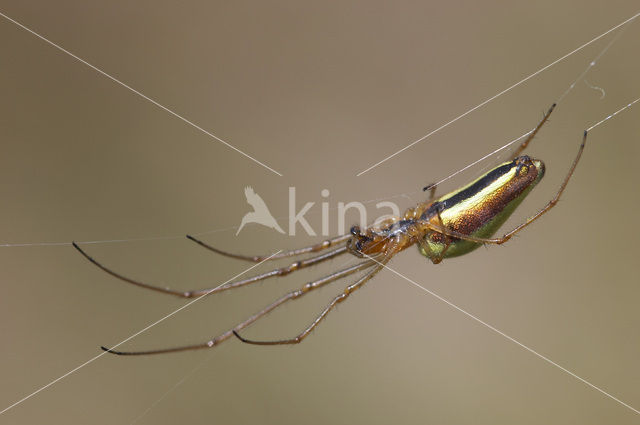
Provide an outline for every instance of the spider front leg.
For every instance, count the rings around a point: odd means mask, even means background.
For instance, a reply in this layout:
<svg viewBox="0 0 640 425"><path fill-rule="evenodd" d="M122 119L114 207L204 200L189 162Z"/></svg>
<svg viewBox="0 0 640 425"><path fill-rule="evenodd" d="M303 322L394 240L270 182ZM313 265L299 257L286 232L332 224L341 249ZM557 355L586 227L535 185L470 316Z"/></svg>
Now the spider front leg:
<svg viewBox="0 0 640 425"><path fill-rule="evenodd" d="M129 356L138 355L162 354L186 351L212 348L217 346L234 335L238 336L238 332L244 329L267 315L282 305L290 301L295 300L309 293L314 290L359 271L368 269L376 265L375 257L371 257L367 260L315 280L306 284L299 289L289 292L238 324L232 328L203 343L159 349L136 351L119 351L112 348L100 347L104 350L112 354Z"/></svg>
<svg viewBox="0 0 640 425"><path fill-rule="evenodd" d="M365 275L352 284L346 287L344 291L333 299L329 304L316 318L311 324L295 337L289 339L277 340L269 340L263 341L247 339L243 337L234 329L233 334L240 340L245 343L257 345L274 345L297 344L303 341L326 317L338 304L344 301L355 291L360 288L380 271L388 262L397 250L392 250L379 261L369 257L371 260L375 261L375 267Z"/></svg>
<svg viewBox="0 0 640 425"><path fill-rule="evenodd" d="M350 235L342 235L305 247L279 253L279 254L271 256L267 255L261 255L249 256L232 253L216 248L191 235L186 235L186 238L209 250L218 254L237 259L254 262L259 262L267 260L271 261L283 258L295 256L303 254L321 251L345 241L350 238Z"/></svg>
<svg viewBox="0 0 640 425"><path fill-rule="evenodd" d="M123 275L103 265L88 254L76 243L72 242L73 247L77 250L88 260L103 271L116 278L127 283L147 289L159 292L184 298L194 298L219 292L251 284L269 278L279 276L283 276L296 271L334 258L347 252L347 246L342 246L307 259L296 261L287 266L278 268L244 279L233 281L217 287L193 290L182 291L156 285L133 279Z"/></svg>

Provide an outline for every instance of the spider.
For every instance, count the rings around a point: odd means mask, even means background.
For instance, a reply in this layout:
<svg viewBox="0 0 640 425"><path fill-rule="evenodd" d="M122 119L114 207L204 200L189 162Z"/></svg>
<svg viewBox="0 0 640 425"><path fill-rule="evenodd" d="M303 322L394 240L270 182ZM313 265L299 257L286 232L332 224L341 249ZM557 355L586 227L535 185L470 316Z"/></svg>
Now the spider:
<svg viewBox="0 0 640 425"><path fill-rule="evenodd" d="M151 290L184 298L195 298L251 284L271 277L287 275L301 269L310 267L348 253L363 260L358 263L309 282L298 289L287 293L232 328L205 342L191 345L140 351L118 351L101 346L107 352L119 355L148 355L211 348L235 336L244 343L262 345L299 344L327 317L332 310L369 281L398 253L415 244L421 253L436 265L446 258L467 254L483 244L502 244L554 207L568 184L582 155L586 143L588 130L584 131L582 142L565 178L553 198L535 214L501 237L492 237L523 200L544 176L545 166L543 162L521 154L545 123L555 107L555 102L536 126L514 152L509 161L502 163L466 186L435 199L435 185L429 185L422 190L431 192L428 200L406 210L403 216L388 219L377 225L361 229L357 226L352 227L349 234L326 240L320 243L270 256L246 256L223 251L187 234L189 239L209 250L228 257L257 263L315 253L315 255L249 278L233 281L215 288L181 291L158 286L129 278L106 267L89 255L74 242L73 246L88 260L103 271L125 282ZM240 332L282 305L305 295L319 288L360 271L367 271L337 295L305 329L293 338L277 340L253 340L243 337Z"/></svg>

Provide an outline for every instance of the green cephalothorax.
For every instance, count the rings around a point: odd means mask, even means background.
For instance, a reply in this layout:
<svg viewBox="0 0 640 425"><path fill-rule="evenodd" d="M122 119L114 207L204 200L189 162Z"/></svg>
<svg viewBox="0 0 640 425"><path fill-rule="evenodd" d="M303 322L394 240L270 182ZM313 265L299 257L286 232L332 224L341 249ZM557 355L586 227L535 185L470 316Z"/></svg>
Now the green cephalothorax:
<svg viewBox="0 0 640 425"><path fill-rule="evenodd" d="M482 238L489 238L495 233L543 176L545 169L542 161L532 159L527 156L520 156L512 161L501 164L468 185L444 196L433 202L423 214L420 219L464 235ZM449 236L433 231L427 233L419 244L420 253L437 262L444 258L463 255L478 247L479 243Z"/></svg>

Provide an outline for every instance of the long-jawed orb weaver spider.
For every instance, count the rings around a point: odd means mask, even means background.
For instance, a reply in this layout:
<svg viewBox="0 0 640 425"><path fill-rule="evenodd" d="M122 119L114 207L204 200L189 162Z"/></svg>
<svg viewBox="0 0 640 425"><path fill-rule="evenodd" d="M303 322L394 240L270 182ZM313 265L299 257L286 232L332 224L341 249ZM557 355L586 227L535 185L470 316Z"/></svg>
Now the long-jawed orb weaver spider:
<svg viewBox="0 0 640 425"><path fill-rule="evenodd" d="M222 251L188 235L189 239L212 251L229 257L252 262L259 262L320 252L319 254L249 278L230 282L215 288L185 291L179 291L146 283L126 277L106 267L91 257L74 242L73 246L92 263L107 273L125 282L152 290L184 298L195 298L251 284L275 276L282 276L320 263L347 253L363 259L361 262L307 283L299 289L287 293L227 331L204 343L168 348L140 351L118 351L103 347L105 351L120 355L148 355L211 348L234 336L245 343L263 345L298 344L340 303L371 279L399 252L413 245L417 245L421 253L436 264L447 258L466 254L484 244L502 244L555 206L574 172L585 146L587 135L586 130L577 154L555 196L534 215L499 238L491 238L544 175L545 167L543 162L521 154L547 120L556 105L554 103L540 122L515 151L509 161L502 163L471 183L435 200L435 186L431 185L423 188L430 191L430 199L406 210L402 218L391 218L376 226L362 230L355 226L351 228L350 234L336 237L311 246L280 253L273 256L245 256ZM295 337L289 339L265 341L250 340L239 335L241 331L282 305L337 280L364 270L365 274L349 285L327 305L311 324Z"/></svg>

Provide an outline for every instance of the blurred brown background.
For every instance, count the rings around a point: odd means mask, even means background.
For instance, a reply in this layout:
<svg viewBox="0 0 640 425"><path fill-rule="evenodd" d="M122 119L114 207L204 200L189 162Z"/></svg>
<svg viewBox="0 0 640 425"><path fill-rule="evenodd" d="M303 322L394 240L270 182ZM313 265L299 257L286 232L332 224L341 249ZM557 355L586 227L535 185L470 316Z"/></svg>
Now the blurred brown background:
<svg viewBox="0 0 640 425"><path fill-rule="evenodd" d="M0 22L0 191L0 243L33 243L171 237L167 239L83 245L105 263L133 277L185 289L218 285L246 268L246 264L213 256L180 236L197 232L210 243L241 253L267 253L316 241L299 230L295 239L258 226L249 226L236 237L235 228L248 210L242 189L249 184L265 199L275 217L287 217L287 187L296 186L299 204L316 201L310 223L320 229L320 190L330 189L329 202L395 199L404 209L423 197L420 187L445 177L531 128L615 35L611 34L361 177L357 173L638 12L633 2L461 2L444 5L424 2L191 2L1 1L1 11L284 174L280 178L2 18ZM383 272L328 318L301 346L255 347L231 340L215 350L139 358L104 356L1 416L0 424L138 423L419 424L625 424L638 423L638 415L389 272ZM558 207L506 246L489 248L434 266L412 249L397 257L390 266L624 401L640 409L638 243L638 154L640 105L593 130L583 160ZM100 345L114 344L183 305L184 301L127 286L90 265L69 246L0 247L0 337L0 410L98 354ZM605 97L581 81L563 101L529 152L547 162L547 176L511 221L511 226L534 212L553 195L577 149L582 130L640 95L640 22L634 22L586 76L590 84L605 89ZM326 267L203 300L122 346L130 349L169 346L207 340L287 290L345 263L339 259ZM304 327L343 285L342 281L286 307L245 333L249 338L289 337ZM498 160L491 159L445 183L439 193L461 186ZM331 210L332 233L337 230L336 209Z"/></svg>

